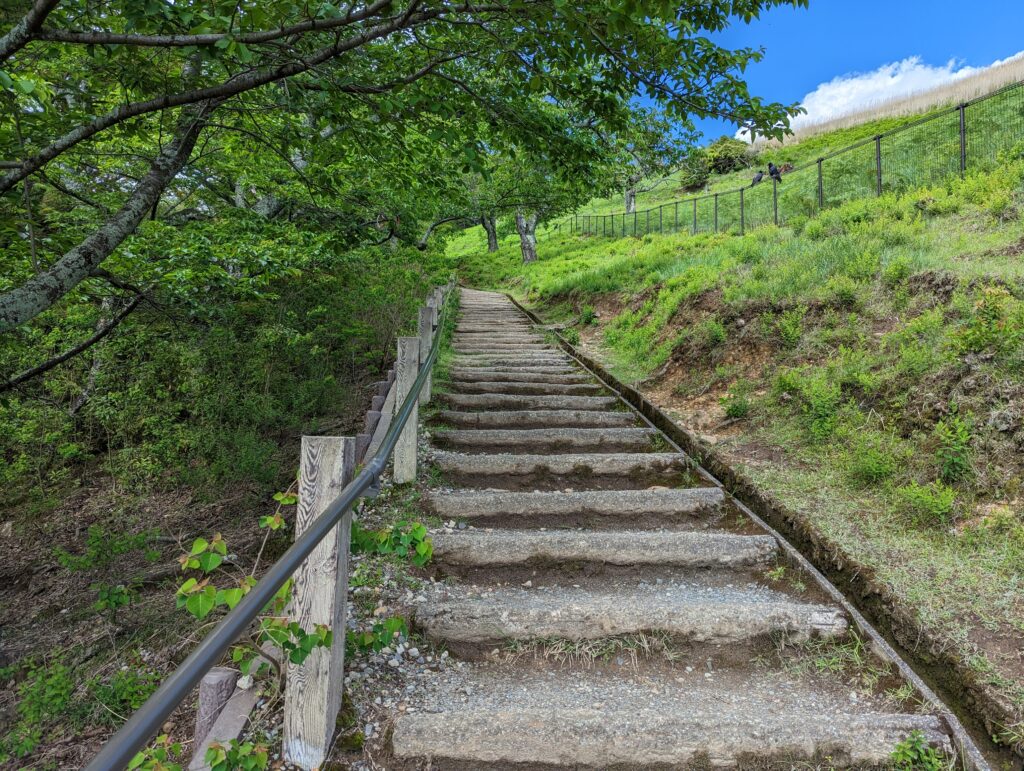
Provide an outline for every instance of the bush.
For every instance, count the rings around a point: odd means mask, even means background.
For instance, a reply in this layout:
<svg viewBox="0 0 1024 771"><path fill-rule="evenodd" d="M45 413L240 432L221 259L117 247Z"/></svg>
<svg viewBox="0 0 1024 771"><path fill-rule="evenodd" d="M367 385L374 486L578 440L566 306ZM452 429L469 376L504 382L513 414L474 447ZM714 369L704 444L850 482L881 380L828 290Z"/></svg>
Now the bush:
<svg viewBox="0 0 1024 771"><path fill-rule="evenodd" d="M891 288L895 287L903 283L910 276L911 268L909 261L902 257L898 257L888 262L885 266L882 272L882 278L884 283Z"/></svg>
<svg viewBox="0 0 1024 771"><path fill-rule="evenodd" d="M897 469L897 458L883 438L871 433L860 432L852 442L852 446L847 459L847 470L852 480L865 486L880 483L891 477Z"/></svg>
<svg viewBox="0 0 1024 771"><path fill-rule="evenodd" d="M906 511L915 523L928 526L939 524L949 524L951 520L956 496L955 491L940 481L936 481L925 485L920 485L915 481L899 490L899 494L902 500Z"/></svg>
<svg viewBox="0 0 1024 771"><path fill-rule="evenodd" d="M943 771L949 767L939 751L930 746L921 731L913 731L908 738L898 744L891 755L890 759L897 771Z"/></svg>
<svg viewBox="0 0 1024 771"><path fill-rule="evenodd" d="M968 477L971 470L970 425L957 414L936 423L935 434L939 444L936 454L939 464L939 474L942 481L948 483L957 482Z"/></svg>
<svg viewBox="0 0 1024 771"><path fill-rule="evenodd" d="M857 307L859 303L859 289L857 283L848 276L833 276L825 286L826 299L831 303L839 307L850 309Z"/></svg>
<svg viewBox="0 0 1024 771"><path fill-rule="evenodd" d="M706 153L708 165L715 174L722 175L748 167L750 158L751 146L730 136L722 136L707 147Z"/></svg>
<svg viewBox="0 0 1024 771"><path fill-rule="evenodd" d="M574 328L569 328L562 331L562 337L570 344L574 346L578 345L580 341L580 334L578 330Z"/></svg>
<svg viewBox="0 0 1024 771"><path fill-rule="evenodd" d="M586 305L581 309L580 323L586 326L596 323L597 317L597 313L594 307L590 305Z"/></svg>
<svg viewBox="0 0 1024 771"><path fill-rule="evenodd" d="M720 400L727 418L737 420L745 418L749 415L752 405L749 395L751 388L749 383L744 380L738 380Z"/></svg>
<svg viewBox="0 0 1024 771"><path fill-rule="evenodd" d="M783 345L788 348L795 348L799 343L803 334L803 319L807 312L807 307L799 307L790 309L781 314L776 323L776 329Z"/></svg>
<svg viewBox="0 0 1024 771"><path fill-rule="evenodd" d="M699 338L707 348L716 348L725 342L727 338L727 331L723 324L717 319L712 317L704 321L699 329L698 336Z"/></svg>

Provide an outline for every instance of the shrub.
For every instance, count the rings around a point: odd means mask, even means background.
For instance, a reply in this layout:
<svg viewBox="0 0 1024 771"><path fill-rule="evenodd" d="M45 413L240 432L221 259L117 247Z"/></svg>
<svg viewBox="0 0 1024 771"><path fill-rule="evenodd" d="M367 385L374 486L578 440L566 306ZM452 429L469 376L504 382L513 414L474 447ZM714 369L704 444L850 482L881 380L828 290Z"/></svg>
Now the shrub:
<svg viewBox="0 0 1024 771"><path fill-rule="evenodd" d="M583 325L591 325L597 322L597 313L594 307L590 305L586 305L581 309L580 323Z"/></svg>
<svg viewBox="0 0 1024 771"><path fill-rule="evenodd" d="M898 744L889 758L897 771L943 771L949 767L941 753L930 746L922 733L915 730L905 739Z"/></svg>
<svg viewBox="0 0 1024 771"><path fill-rule="evenodd" d="M561 332L563 338L571 345L575 346L579 344L580 340L580 334L578 330L574 328L567 328Z"/></svg>
<svg viewBox="0 0 1024 771"><path fill-rule="evenodd" d="M946 524L950 522L956 497L955 491L940 481L936 481L924 486L914 482L900 489L899 493L907 512L915 523L925 525Z"/></svg>
<svg viewBox="0 0 1024 771"><path fill-rule="evenodd" d="M730 419L743 419L749 415L752 405L749 397L750 391L750 384L744 380L738 380L720 400L720 404L723 406L726 417Z"/></svg>
<svg viewBox="0 0 1024 771"><path fill-rule="evenodd" d="M93 695L102 707L94 711L94 720L114 727L120 723L119 717L126 717L139 708L156 689L160 681L159 673L147 670L137 670L129 667L125 667L116 672L108 681L94 684L91 690Z"/></svg>
<svg viewBox="0 0 1024 771"><path fill-rule="evenodd" d="M971 472L970 425L958 415L954 414L947 419L941 420L936 424L935 433L939 446L936 453L940 468L939 473L942 482L951 483L965 479Z"/></svg>
<svg viewBox="0 0 1024 771"><path fill-rule="evenodd" d="M699 337L707 348L716 348L725 342L727 338L727 331L723 324L717 319L712 317L704 321L699 330Z"/></svg>
<svg viewBox="0 0 1024 771"><path fill-rule="evenodd" d="M844 308L856 308L859 302L858 287L856 282L848 276L842 275L833 277L825 286L826 299L836 306Z"/></svg>
<svg viewBox="0 0 1024 771"><path fill-rule="evenodd" d="M852 447L847 459L847 469L850 476L855 482L864 485L876 484L889 478L895 473L897 466L897 458L883 438L871 433L860 432L852 443Z"/></svg>
<svg viewBox="0 0 1024 771"><path fill-rule="evenodd" d="M706 154L708 165L715 174L725 174L745 168L749 165L750 145L729 136L722 136L707 147Z"/></svg>
<svg viewBox="0 0 1024 771"><path fill-rule="evenodd" d="M883 282L890 287L895 287L903 283L910 276L911 268L909 261L901 257L897 257L886 264L883 270L882 275Z"/></svg>
<svg viewBox="0 0 1024 771"><path fill-rule="evenodd" d="M803 319L807 312L807 307L800 306L788 310L781 314L776 323L776 329L783 345L788 348L795 348L799 343L803 334Z"/></svg>

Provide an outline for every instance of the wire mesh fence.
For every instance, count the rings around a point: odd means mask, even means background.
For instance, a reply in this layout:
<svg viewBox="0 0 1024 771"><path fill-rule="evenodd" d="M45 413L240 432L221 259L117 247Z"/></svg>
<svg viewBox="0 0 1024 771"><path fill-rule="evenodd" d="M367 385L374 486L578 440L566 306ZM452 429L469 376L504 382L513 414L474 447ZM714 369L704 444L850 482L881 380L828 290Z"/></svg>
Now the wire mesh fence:
<svg viewBox="0 0 1024 771"><path fill-rule="evenodd" d="M609 237L640 236L651 233L682 232L743 234L746 230L770 224L781 225L813 217L823 209L854 200L936 183L968 171L993 169L1005 154L1024 142L1024 81L968 102L937 111L915 121L835 151L813 161L785 171L779 180L767 178L761 183L665 203L657 207L626 213L573 215L570 221L571 232Z"/></svg>

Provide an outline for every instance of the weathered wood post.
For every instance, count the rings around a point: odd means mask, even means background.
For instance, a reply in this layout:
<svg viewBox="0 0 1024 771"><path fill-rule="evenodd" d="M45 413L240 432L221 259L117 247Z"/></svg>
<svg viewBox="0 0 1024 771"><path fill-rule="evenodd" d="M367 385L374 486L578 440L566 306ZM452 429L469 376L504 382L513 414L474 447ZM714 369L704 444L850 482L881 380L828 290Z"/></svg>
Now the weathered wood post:
<svg viewBox="0 0 1024 771"><path fill-rule="evenodd" d="M326 538L322 540L294 575L291 605L293 618L305 632L311 632L319 625L328 625L333 632L331 648L315 648L301 665L288 664L285 694L283 747L284 759L304 769L317 768L325 762L335 730L335 724L342 702L348 556L351 515L350 511ZM296 516L296 535L301 534L341 492L353 477L355 466L355 439L351 437L323 437L303 436L301 447L299 498Z"/></svg>
<svg viewBox="0 0 1024 771"><path fill-rule="evenodd" d="M200 682L194 739L194 747L198 748L202 746L213 725L234 691L238 673L235 669L224 667L214 667L208 671Z"/></svg>
<svg viewBox="0 0 1024 771"><path fill-rule="evenodd" d="M394 454L394 471L393 476L395 484L402 484L414 481L417 467L417 449L418 411L415 405L398 439ZM396 393L394 412L396 416L412 388L417 376L419 364L420 337L399 337L398 342L398 355L396 365Z"/></svg>
<svg viewBox="0 0 1024 771"><path fill-rule="evenodd" d="M427 305L419 309L419 340L420 366L423 366L431 350L434 332L433 323L434 310ZM426 406L431 400L432 376L429 372L419 396L419 403Z"/></svg>

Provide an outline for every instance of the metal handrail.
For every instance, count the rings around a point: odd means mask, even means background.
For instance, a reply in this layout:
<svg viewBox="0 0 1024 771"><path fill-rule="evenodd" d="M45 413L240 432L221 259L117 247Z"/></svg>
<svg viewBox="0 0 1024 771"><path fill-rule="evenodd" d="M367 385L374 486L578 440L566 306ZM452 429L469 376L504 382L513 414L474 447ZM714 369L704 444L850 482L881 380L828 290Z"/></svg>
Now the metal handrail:
<svg viewBox="0 0 1024 771"><path fill-rule="evenodd" d="M379 449L356 476L295 541L233 609L228 613L103 747L88 765L85 771L110 771L124 768L158 731L174 710L262 612L301 564L342 519L351 507L370 489L376 487L403 429L419 399L419 395L437 357L442 334L438 333L410 391L387 431ZM438 323L438 330L442 330L449 306L449 298L445 297Z"/></svg>

